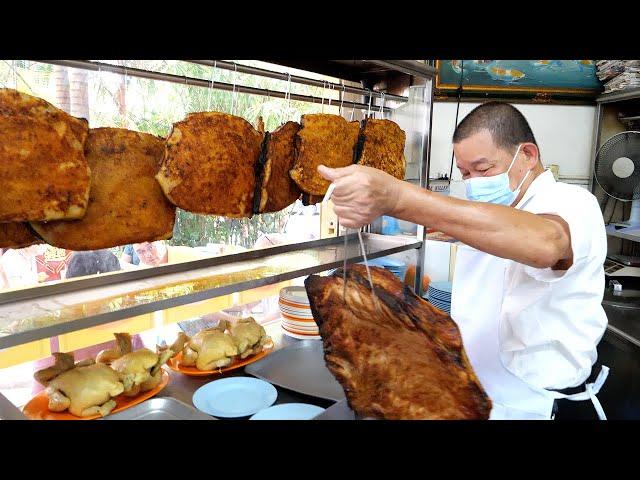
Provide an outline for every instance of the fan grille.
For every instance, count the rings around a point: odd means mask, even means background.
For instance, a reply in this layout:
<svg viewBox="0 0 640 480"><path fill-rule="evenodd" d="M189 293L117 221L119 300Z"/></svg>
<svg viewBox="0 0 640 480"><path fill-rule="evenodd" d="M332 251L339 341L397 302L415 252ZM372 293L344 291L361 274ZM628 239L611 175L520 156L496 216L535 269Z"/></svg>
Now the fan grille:
<svg viewBox="0 0 640 480"><path fill-rule="evenodd" d="M640 199L640 132L628 131L613 136L601 146L596 156L595 165L595 175L597 183L611 196L626 201ZM615 173L619 172L614 166L618 160L617 165L621 163L618 159L624 157L633 162L633 173L624 179Z"/></svg>

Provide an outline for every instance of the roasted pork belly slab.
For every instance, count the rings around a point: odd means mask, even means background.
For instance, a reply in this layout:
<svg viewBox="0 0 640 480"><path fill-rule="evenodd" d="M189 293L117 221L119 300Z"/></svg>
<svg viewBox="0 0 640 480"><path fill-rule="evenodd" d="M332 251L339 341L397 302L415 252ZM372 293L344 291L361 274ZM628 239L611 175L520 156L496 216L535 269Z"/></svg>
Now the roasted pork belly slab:
<svg viewBox="0 0 640 480"><path fill-rule="evenodd" d="M371 273L378 299L374 299L364 265L353 265L347 269L346 299L343 295L342 268L330 276L310 275L305 282L312 311L322 336L327 366L344 388L350 406L359 416L383 419L488 419L492 403L475 374L465 353L458 327L451 318L416 295L390 272L378 267L371 267Z"/></svg>

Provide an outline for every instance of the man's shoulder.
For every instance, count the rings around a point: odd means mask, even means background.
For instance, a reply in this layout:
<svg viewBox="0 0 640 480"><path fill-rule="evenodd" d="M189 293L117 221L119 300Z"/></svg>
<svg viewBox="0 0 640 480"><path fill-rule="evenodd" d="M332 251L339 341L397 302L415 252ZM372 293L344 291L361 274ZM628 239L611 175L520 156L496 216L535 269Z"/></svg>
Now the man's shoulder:
<svg viewBox="0 0 640 480"><path fill-rule="evenodd" d="M588 189L578 185L561 182L554 182L543 192L539 195L534 195L533 202L537 206L552 207L565 210L568 209L577 209L581 211L588 212L596 209L600 212L600 208L596 198Z"/></svg>

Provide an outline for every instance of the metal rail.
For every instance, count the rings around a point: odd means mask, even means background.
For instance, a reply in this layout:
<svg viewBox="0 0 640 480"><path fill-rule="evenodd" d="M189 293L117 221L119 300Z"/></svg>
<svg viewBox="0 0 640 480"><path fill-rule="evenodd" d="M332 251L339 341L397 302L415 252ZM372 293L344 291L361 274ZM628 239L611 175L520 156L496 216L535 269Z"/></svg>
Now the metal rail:
<svg viewBox="0 0 640 480"><path fill-rule="evenodd" d="M307 242L279 245L265 249L254 250L171 264L160 265L152 268L112 272L89 278L82 278L67 280L52 284L46 284L26 289L16 290L0 293L0 305L16 302L66 294L94 288L120 284L124 282L153 278L164 275L189 272L198 269L215 267L228 264L232 262L239 262L259 259L270 256L336 244L336 236ZM347 235L350 241L357 240L357 233Z"/></svg>
<svg viewBox="0 0 640 480"><path fill-rule="evenodd" d="M433 66L422 64L412 60L368 60L372 63L394 70L402 72L406 74L427 79L433 79L437 75L437 71Z"/></svg>
<svg viewBox="0 0 640 480"><path fill-rule="evenodd" d="M247 86L237 85L216 81L212 82L209 80L160 72L156 72L148 70L92 61L82 60L40 60L38 62L94 71L106 71L139 78L143 78L199 87L228 91L243 93L280 98L289 98L293 100L319 104L326 103L328 99L317 97L279 91ZM381 107L362 103L343 100L334 101L334 105L340 104L345 108L355 108L361 110L379 111ZM383 106L383 112L392 112L391 108ZM375 92L365 91L370 94Z"/></svg>
<svg viewBox="0 0 640 480"><path fill-rule="evenodd" d="M326 88L334 90L338 92L350 93L369 96L382 97L383 93L377 91L335 83L288 74L255 67L238 64L234 62L227 62L219 60L187 60L191 63L244 73L281 80L288 81L295 83ZM405 102L408 101L408 97L384 93L385 100L389 100Z"/></svg>
<svg viewBox="0 0 640 480"><path fill-rule="evenodd" d="M622 101L629 100L640 99L640 88L633 88L602 94L594 100L598 103L606 103Z"/></svg>
<svg viewBox="0 0 640 480"><path fill-rule="evenodd" d="M53 293L36 301L29 299L0 307L0 320L6 322L25 320L32 321L34 312L56 318L68 318L43 327L21 331L0 337L0 349L6 348L70 332L183 305L281 282L342 266L346 256L347 263L361 262L364 258L357 242L352 242L346 250L343 245L343 236L289 245L294 249L283 253L279 246L249 253L257 254L259 260L284 266L278 271L258 278L235 280L229 270L232 265L239 273L258 268L254 259L237 260L243 253L204 260L217 265L198 269L190 268L194 262L185 262L189 272L159 276L157 272L142 283L116 281L120 275L115 275L109 280L113 285L90 289L69 283L71 290L65 294ZM364 238L367 258L372 259L414 249L419 249L423 243L415 239L371 234L365 234ZM212 278L219 279L222 275L224 281L208 284L202 289L192 288L184 291L180 290L181 285L187 286L199 280ZM285 257L293 252L308 254L309 262L291 264ZM150 300L143 299L147 290L159 290L170 288L173 293ZM99 303L100 309L86 308L85 298L92 298L91 303ZM140 293L143 298L120 302L114 298L122 299ZM85 314L87 309L97 313ZM112 303L118 304L111 309Z"/></svg>

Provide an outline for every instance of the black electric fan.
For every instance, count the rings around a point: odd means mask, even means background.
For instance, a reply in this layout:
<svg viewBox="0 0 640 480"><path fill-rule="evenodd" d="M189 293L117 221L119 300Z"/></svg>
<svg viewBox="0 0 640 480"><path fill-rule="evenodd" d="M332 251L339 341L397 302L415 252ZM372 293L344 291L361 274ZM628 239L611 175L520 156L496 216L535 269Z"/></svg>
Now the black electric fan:
<svg viewBox="0 0 640 480"><path fill-rule="evenodd" d="M632 202L631 214L628 220L613 225L625 227L640 227L640 131L624 131L609 138L599 149L596 155L594 172L596 180L608 196L624 202Z"/></svg>

